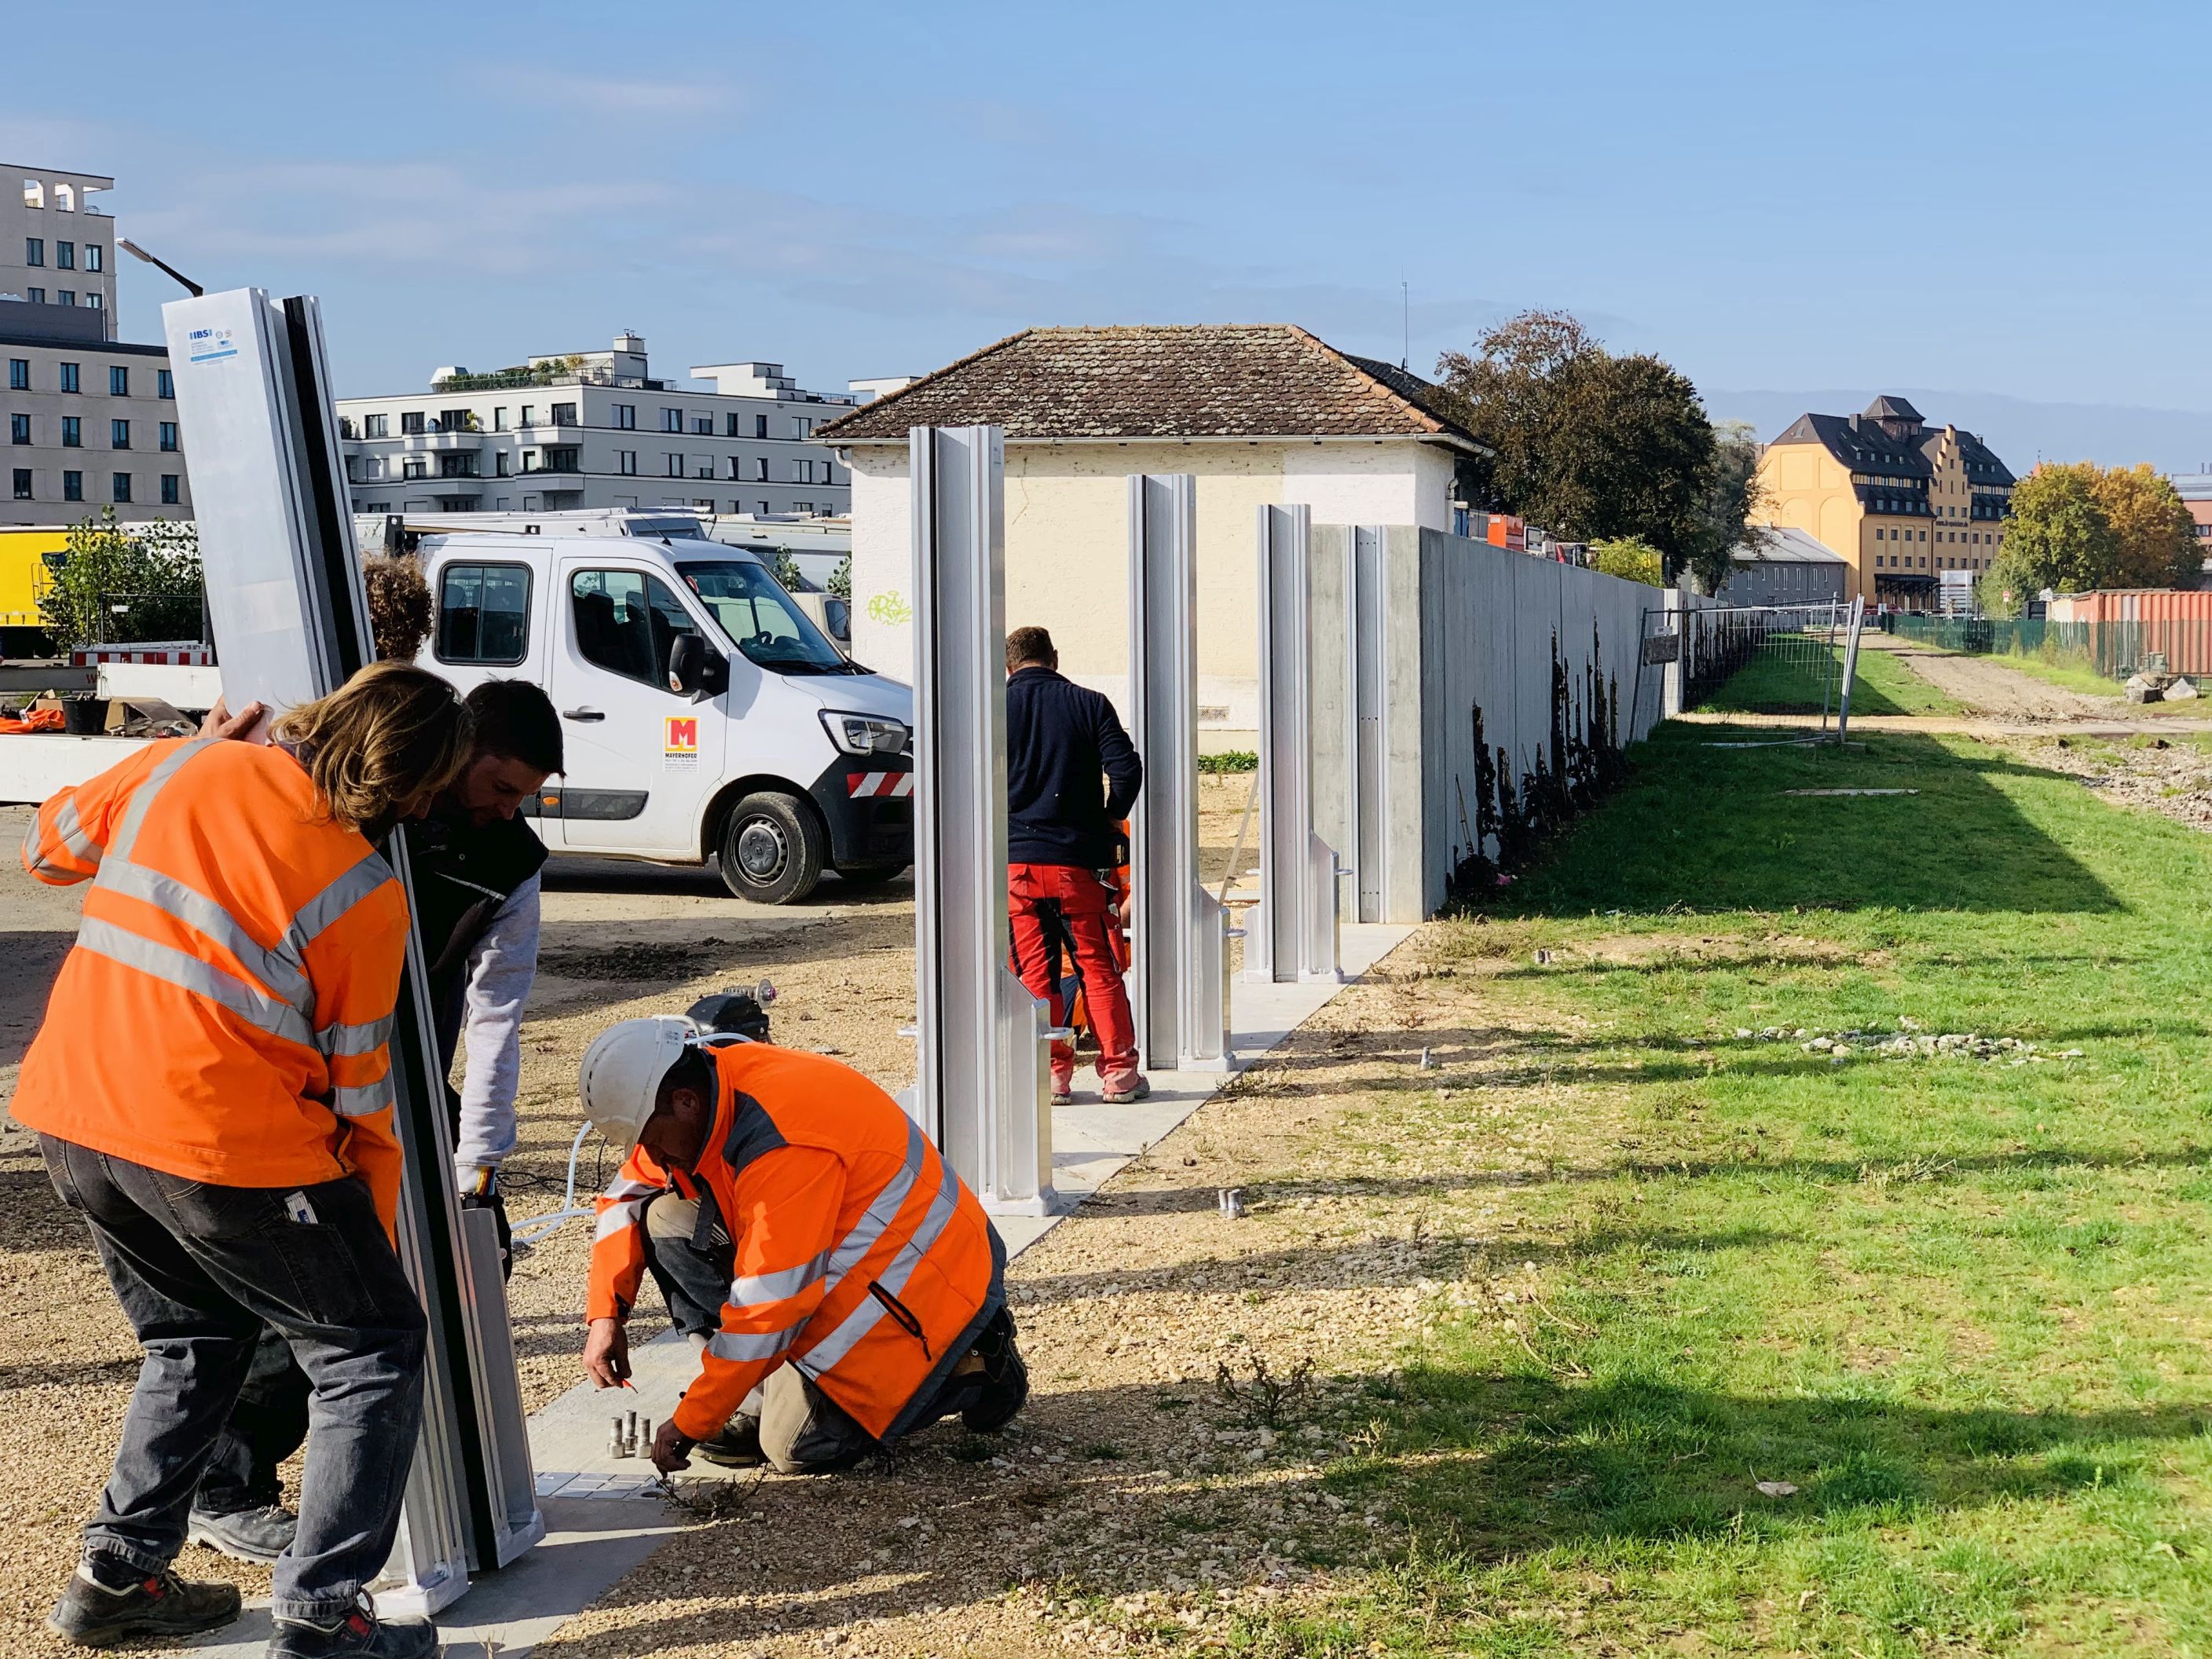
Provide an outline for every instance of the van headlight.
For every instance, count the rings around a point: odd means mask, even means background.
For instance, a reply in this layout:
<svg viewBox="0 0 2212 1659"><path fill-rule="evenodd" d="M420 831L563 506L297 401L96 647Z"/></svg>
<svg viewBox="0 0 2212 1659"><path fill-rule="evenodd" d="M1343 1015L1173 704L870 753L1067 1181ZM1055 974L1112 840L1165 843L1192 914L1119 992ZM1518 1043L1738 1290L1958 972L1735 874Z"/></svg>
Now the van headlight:
<svg viewBox="0 0 2212 1659"><path fill-rule="evenodd" d="M896 755L905 752L910 744L909 729L903 722L888 717L855 713L823 710L819 717L830 740L840 751L856 756Z"/></svg>

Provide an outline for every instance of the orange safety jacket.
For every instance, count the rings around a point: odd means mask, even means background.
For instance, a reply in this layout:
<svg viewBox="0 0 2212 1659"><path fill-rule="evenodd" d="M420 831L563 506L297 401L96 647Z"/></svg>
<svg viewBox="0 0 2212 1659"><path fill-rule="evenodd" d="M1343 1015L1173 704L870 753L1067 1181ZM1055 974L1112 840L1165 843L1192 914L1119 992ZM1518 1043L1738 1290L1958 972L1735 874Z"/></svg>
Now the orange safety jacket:
<svg viewBox="0 0 2212 1659"><path fill-rule="evenodd" d="M781 1364L791 1364L881 1441L894 1440L933 1400L943 1381L1003 1303L1004 1247L978 1201L892 1099L857 1072L825 1056L740 1041L708 1048L720 1078L714 1121L696 1168L665 1170L640 1146L599 1202L586 1316L626 1318L646 1270L645 1207L668 1191L708 1205L733 1243L733 1281L702 1368L672 1417L680 1431L696 1440L717 1434L748 1394Z"/></svg>
<svg viewBox="0 0 2212 1659"><path fill-rule="evenodd" d="M90 879L76 941L57 978L42 1027L22 1061L11 1112L29 1127L185 1179L238 1187L301 1187L355 1174L368 1184L389 1233L396 1223L401 1162L387 1049L410 920L405 895L390 867L358 832L331 819L307 773L288 750L237 741L179 739L156 742L104 773L43 803L26 837L21 859L30 875L57 886Z"/></svg>

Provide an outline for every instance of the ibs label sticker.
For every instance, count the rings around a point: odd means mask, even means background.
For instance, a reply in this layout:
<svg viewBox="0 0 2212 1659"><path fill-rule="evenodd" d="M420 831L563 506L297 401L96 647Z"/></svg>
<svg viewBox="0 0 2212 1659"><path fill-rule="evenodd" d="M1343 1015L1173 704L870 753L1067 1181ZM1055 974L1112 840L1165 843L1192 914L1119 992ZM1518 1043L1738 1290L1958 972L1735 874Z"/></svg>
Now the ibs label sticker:
<svg viewBox="0 0 2212 1659"><path fill-rule="evenodd" d="M664 770L669 772L696 770L698 761L699 722L697 716L665 716Z"/></svg>

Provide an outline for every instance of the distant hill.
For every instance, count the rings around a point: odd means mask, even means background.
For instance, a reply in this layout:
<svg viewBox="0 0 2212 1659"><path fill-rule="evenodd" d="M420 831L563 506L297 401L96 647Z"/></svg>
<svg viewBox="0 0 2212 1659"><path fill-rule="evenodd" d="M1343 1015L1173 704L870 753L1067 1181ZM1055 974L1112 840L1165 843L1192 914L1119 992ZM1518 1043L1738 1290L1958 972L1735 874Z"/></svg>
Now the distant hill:
<svg viewBox="0 0 2212 1659"><path fill-rule="evenodd" d="M1748 421L1762 441L1771 440L1805 412L1847 414L1862 410L1880 393L1901 394L1915 404L1931 424L1955 423L1978 434L2017 473L2025 474L2038 460L2094 460L2106 465L2147 462L2166 472L2212 470L2212 413L2110 404L2046 403L1997 394L1885 385L1853 389L1804 392L1704 391L1707 409L1714 419Z"/></svg>

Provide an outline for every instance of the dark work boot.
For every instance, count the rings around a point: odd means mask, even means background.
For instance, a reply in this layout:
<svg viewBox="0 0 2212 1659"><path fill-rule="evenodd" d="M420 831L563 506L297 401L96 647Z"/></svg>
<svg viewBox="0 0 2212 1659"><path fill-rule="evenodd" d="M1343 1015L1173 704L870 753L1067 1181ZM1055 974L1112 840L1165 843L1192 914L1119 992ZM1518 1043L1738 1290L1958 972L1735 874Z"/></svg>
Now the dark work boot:
<svg viewBox="0 0 2212 1659"><path fill-rule="evenodd" d="M761 1444L759 1419L740 1415L732 1417L720 1434L696 1443L692 1451L708 1462L727 1468L755 1468L766 1462Z"/></svg>
<svg viewBox="0 0 2212 1659"><path fill-rule="evenodd" d="M991 1432L1003 1427L1024 1407L1029 1394L1029 1376L1016 1342L1016 1329L1010 1313L1002 1306L986 1326L961 1364L981 1362L981 1376L973 1381L974 1392L961 1412L963 1423L974 1432Z"/></svg>
<svg viewBox="0 0 2212 1659"><path fill-rule="evenodd" d="M216 1515L194 1508L188 1520L188 1541L206 1546L235 1559L260 1564L274 1563L292 1541L297 1528L297 1516L280 1505L270 1504Z"/></svg>
<svg viewBox="0 0 2212 1659"><path fill-rule="evenodd" d="M241 1598L236 1587L227 1583L185 1583L167 1571L149 1574L126 1588L114 1590L93 1577L88 1569L81 1565L46 1620L50 1629L76 1645L95 1648L113 1646L127 1642L178 1638L218 1628L238 1619Z"/></svg>
<svg viewBox="0 0 2212 1659"><path fill-rule="evenodd" d="M331 1626L282 1619L275 1620L266 1651L267 1659L429 1659L441 1650L436 1627L428 1618L380 1621L365 1602Z"/></svg>

